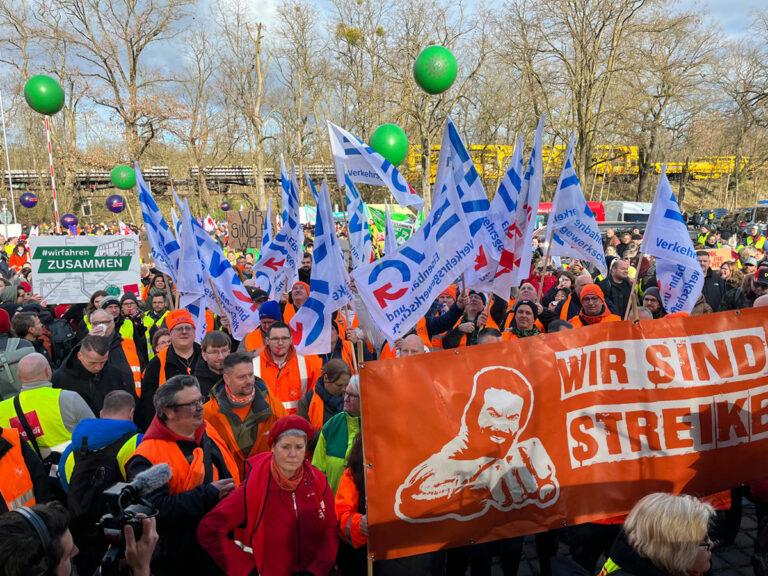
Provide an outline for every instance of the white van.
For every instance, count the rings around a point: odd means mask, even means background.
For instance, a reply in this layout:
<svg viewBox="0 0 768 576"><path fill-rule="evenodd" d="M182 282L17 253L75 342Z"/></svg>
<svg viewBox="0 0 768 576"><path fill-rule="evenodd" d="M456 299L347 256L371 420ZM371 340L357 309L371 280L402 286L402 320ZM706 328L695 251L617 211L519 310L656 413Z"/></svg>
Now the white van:
<svg viewBox="0 0 768 576"><path fill-rule="evenodd" d="M605 211L605 222L647 223L650 215L652 203L644 202L618 201L604 201Z"/></svg>

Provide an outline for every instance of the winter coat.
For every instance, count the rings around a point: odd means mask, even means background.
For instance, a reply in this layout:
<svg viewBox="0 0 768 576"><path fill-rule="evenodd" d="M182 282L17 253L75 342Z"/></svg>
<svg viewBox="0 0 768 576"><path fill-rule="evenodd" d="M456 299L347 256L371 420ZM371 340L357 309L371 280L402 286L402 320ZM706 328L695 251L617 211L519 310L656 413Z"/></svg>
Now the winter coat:
<svg viewBox="0 0 768 576"><path fill-rule="evenodd" d="M631 294L631 286L628 280L623 280L620 284L616 284L609 276L602 281L598 283L604 294L606 302L611 312L623 318L628 305Z"/></svg>
<svg viewBox="0 0 768 576"><path fill-rule="evenodd" d="M272 453L267 451L248 460L250 471L245 482L228 497L217 505L200 523L197 533L199 542L228 576L248 576L256 567L259 574L274 576L290 576L297 573L327 576L334 567L338 545L337 527L333 495L324 474L304 461L304 476L295 491L289 492L280 488L274 480L270 468ZM242 540L253 550L249 554L227 536L236 528L245 525Z"/></svg>
<svg viewBox="0 0 768 576"><path fill-rule="evenodd" d="M723 299L728 289L727 284L718 273L709 268L705 277L702 293L707 303L714 310L719 310Z"/></svg>
<svg viewBox="0 0 768 576"><path fill-rule="evenodd" d="M85 401L94 413L98 415L103 405L105 396L110 392L117 390L123 390L133 394L133 384L126 385L120 371L113 365L105 364L101 371L95 374L87 371L77 357L81 345L79 342L72 350L58 369L54 372L51 380L54 388L77 392Z"/></svg>
<svg viewBox="0 0 768 576"><path fill-rule="evenodd" d="M212 371L207 364L207 362L201 357L197 362L193 373L199 382L202 395L206 398L211 394L214 388L222 379L222 374L217 373Z"/></svg>
<svg viewBox="0 0 768 576"><path fill-rule="evenodd" d="M670 576L668 572L657 567L648 559L641 556L632 548L627 539L626 533L622 530L613 545L610 552L609 557L598 576Z"/></svg>

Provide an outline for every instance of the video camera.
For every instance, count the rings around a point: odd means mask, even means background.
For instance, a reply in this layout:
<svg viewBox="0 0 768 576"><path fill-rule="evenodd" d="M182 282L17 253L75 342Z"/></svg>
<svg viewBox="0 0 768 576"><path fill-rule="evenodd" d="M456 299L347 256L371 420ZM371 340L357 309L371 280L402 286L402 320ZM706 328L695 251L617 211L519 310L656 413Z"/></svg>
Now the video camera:
<svg viewBox="0 0 768 576"><path fill-rule="evenodd" d="M124 527L130 524L137 542L142 536L142 520L156 516L159 511L142 497L164 486L170 479L172 473L168 464L158 464L137 475L132 483L116 483L102 493L102 501L107 511L101 518L98 524L108 548L101 561L99 573L103 576L119 575L120 571L120 560L124 557L125 549Z"/></svg>

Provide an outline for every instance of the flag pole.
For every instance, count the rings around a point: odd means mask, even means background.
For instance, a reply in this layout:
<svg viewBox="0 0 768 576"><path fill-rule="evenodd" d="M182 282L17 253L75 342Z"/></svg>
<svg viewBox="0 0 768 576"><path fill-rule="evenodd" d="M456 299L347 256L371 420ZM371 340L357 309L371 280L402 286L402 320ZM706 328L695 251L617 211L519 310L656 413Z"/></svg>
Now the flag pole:
<svg viewBox="0 0 768 576"><path fill-rule="evenodd" d="M551 256L551 244L552 246L551 239L548 244L545 256L544 267L540 280L538 288L537 296L537 300L540 304L541 300L543 291L544 281L548 269Z"/></svg>
<svg viewBox="0 0 768 576"><path fill-rule="evenodd" d="M56 232L60 234L61 228L59 220L59 213L57 199L57 193L55 177L55 172L53 158L50 122L50 117L46 114L44 117L44 122L46 133L47 146L51 187Z"/></svg>
<svg viewBox="0 0 768 576"><path fill-rule="evenodd" d="M635 296L634 291L635 293L636 280L637 276L634 277L636 278L632 278L630 284L630 298L627 304L627 306L622 320L627 320L629 317L630 311L632 308L632 302Z"/></svg>

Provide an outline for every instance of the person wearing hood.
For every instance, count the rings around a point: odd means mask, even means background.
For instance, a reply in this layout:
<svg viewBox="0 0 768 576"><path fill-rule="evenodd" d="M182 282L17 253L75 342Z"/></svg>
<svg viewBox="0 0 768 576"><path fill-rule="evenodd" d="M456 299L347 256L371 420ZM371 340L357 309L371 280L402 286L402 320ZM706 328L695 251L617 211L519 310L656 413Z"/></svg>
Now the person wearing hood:
<svg viewBox="0 0 768 576"><path fill-rule="evenodd" d="M79 343L75 347L62 364L53 374L52 383L54 388L76 392L82 397L96 415L102 410L106 396L114 391L125 391L133 394L132 386L127 388L119 370L115 366L108 363L110 351L110 340L106 337L88 335Z"/></svg>
<svg viewBox="0 0 768 576"><path fill-rule="evenodd" d="M711 551L714 545L708 536L710 523L715 513L711 506L692 496L655 493L644 497L633 507L624 523L623 528L612 547L608 558L598 576L701 576L709 570L711 565Z"/></svg>
<svg viewBox="0 0 768 576"><path fill-rule="evenodd" d="M204 400L195 377L190 375L176 375L158 388L153 399L155 414L145 435L126 465L127 478L130 482L139 474L160 463L168 463L172 474L168 483L144 497L158 510L157 529L160 539L152 566L152 573L157 576L174 576L180 574L187 576L214 576L222 573L197 542L196 533L200 520L233 490L240 482L237 464L227 445L214 428L206 423L204 416Z"/></svg>
<svg viewBox="0 0 768 576"><path fill-rule="evenodd" d="M309 390L299 403L297 413L308 420L312 425L317 434L326 422L344 410L344 394L352 376L352 371L349 365L343 360L335 358L328 361L322 368L322 375L318 380L313 390ZM310 439L310 448L314 447L313 439Z"/></svg>
<svg viewBox="0 0 768 576"><path fill-rule="evenodd" d="M270 402L263 391L267 388L263 381L254 377L252 359L251 355L244 353L232 353L223 360L223 378L211 391L210 398L204 406L205 419L211 427L215 428L234 456L241 477L245 478L245 461L258 453L270 450L267 440L270 429L278 419L285 415L281 404Z"/></svg>
<svg viewBox="0 0 768 576"><path fill-rule="evenodd" d="M320 432L311 463L325 474L334 494L337 488L347 463L347 458L357 435L360 430L360 380L358 375L353 375L343 393L343 411L330 418L323 426Z"/></svg>
<svg viewBox="0 0 768 576"><path fill-rule="evenodd" d="M106 395L98 418L88 418L79 422L72 433L72 442L60 456L59 477L63 490L69 494L69 508L73 514L70 525L75 543L81 552L74 561L80 574L93 574L107 549L94 534L95 524L105 511L101 503L90 500L89 487L100 483L101 488L107 488L117 481L126 481L125 464L143 438L132 420L135 406L135 398L127 391L115 390ZM95 469L89 460L98 452L100 457L100 467Z"/></svg>
<svg viewBox="0 0 768 576"><path fill-rule="evenodd" d="M605 297L602 290L598 284L588 284L582 287L579 298L582 306L581 312L568 320L575 328L597 324L604 322L613 322L622 321L618 315L612 313L605 301Z"/></svg>
<svg viewBox="0 0 768 576"><path fill-rule="evenodd" d="M646 308L653 316L654 319L658 319L663 317L666 315L661 298L659 289L655 287L650 287L645 290L642 299L642 306Z"/></svg>
<svg viewBox="0 0 768 576"><path fill-rule="evenodd" d="M230 336L224 332L220 331L211 331L206 334L200 344L201 350L201 355L195 367L194 374L198 380L203 396L207 398L214 387L222 378L224 361L231 351L232 342Z"/></svg>
<svg viewBox="0 0 768 576"><path fill-rule="evenodd" d="M114 317L106 310L99 309L92 312L88 317L92 327L91 334L97 336L102 336L108 339L110 346L107 364L117 369L120 373L123 389L132 390L136 396L140 398L142 382L141 375L142 365L133 340L123 338L115 329Z"/></svg>

